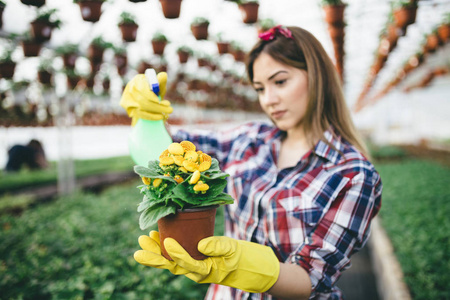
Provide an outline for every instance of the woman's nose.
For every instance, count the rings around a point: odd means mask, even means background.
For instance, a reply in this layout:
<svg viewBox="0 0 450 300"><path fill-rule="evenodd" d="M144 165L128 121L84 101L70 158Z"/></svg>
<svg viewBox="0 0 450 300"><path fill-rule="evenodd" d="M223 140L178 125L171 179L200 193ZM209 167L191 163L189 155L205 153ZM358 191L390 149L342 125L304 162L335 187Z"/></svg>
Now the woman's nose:
<svg viewBox="0 0 450 300"><path fill-rule="evenodd" d="M264 93L261 98L262 98L261 101L266 105L272 105L278 103L279 99L275 89L271 88L266 88Z"/></svg>

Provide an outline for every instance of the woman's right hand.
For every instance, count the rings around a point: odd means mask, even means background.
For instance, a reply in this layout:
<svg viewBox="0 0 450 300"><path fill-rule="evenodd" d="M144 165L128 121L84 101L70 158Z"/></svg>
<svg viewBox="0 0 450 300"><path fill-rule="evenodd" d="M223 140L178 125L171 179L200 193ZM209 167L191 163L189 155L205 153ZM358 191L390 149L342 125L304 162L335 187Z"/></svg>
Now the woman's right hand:
<svg viewBox="0 0 450 300"><path fill-rule="evenodd" d="M121 98L120 104L127 112L132 119L132 126L136 123L138 119L155 120L165 120L168 118L169 114L173 112L173 108L168 100L163 100L166 92L167 73L161 72L157 74L160 91L159 97L152 91L144 74L137 74L131 81L127 83Z"/></svg>

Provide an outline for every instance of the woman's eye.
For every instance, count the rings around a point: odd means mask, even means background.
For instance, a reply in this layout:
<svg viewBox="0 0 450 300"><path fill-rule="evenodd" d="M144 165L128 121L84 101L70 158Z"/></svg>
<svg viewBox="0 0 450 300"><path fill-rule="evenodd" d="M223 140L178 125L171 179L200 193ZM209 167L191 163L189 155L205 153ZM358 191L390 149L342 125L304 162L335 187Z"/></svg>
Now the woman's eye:
<svg viewBox="0 0 450 300"><path fill-rule="evenodd" d="M275 81L275 84L278 85L283 85L286 81L286 79L281 79L283 80L279 80Z"/></svg>
<svg viewBox="0 0 450 300"><path fill-rule="evenodd" d="M255 88L255 90L258 94L263 92L265 90L262 88Z"/></svg>

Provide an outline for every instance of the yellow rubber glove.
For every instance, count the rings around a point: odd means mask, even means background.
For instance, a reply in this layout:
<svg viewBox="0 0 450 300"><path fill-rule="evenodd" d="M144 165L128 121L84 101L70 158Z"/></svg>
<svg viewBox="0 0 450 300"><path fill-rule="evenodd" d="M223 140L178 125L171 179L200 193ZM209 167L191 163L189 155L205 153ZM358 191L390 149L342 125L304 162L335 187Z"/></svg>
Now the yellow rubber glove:
<svg viewBox="0 0 450 300"><path fill-rule="evenodd" d="M223 236L219 237L209 237L200 241L198 245L198 250L209 257L203 260L194 260L173 238L165 238L164 245L167 251L177 265L189 271L185 276L198 283L215 283L232 287L253 293L260 293L265 292L273 286L278 278L280 270L280 263L270 247L246 241L238 240Z"/></svg>
<svg viewBox="0 0 450 300"><path fill-rule="evenodd" d="M139 250L134 253L134 259L141 264L146 266L169 270L172 273L176 275L184 275L190 272L180 267L174 262L168 260L161 255L161 251L159 233L156 231L151 231L149 236L143 235L139 237L139 244L143 250Z"/></svg>
<svg viewBox="0 0 450 300"><path fill-rule="evenodd" d="M131 81L127 83L121 98L120 104L127 112L132 119L132 125L134 126L138 119L155 120L166 120L173 109L168 100L162 100L160 101L157 95L152 91L144 74L137 74ZM160 98L164 99L166 91L167 73L163 72L157 73L157 79L159 83L160 91Z"/></svg>

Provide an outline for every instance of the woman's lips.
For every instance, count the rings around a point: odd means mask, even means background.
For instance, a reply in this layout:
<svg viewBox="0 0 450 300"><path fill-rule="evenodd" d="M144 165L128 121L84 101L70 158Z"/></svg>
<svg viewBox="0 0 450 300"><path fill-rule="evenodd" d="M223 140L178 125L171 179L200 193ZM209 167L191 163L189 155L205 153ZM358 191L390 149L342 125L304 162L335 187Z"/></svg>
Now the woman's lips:
<svg viewBox="0 0 450 300"><path fill-rule="evenodd" d="M285 110L281 111L276 111L272 113L271 114L272 118L277 120L278 119L282 118L286 112Z"/></svg>

